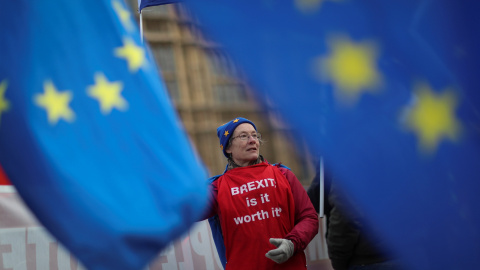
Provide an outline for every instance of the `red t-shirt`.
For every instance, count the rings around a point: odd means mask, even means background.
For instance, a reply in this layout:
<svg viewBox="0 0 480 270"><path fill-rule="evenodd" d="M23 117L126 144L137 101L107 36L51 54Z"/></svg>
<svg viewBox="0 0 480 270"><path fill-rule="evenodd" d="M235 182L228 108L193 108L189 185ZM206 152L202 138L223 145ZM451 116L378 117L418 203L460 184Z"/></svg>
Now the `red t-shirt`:
<svg viewBox="0 0 480 270"><path fill-rule="evenodd" d="M217 180L218 193L217 198L219 215L225 243L227 260L226 269L306 269L306 261L304 252L297 252L286 262L281 265L264 256L268 251L277 248L268 242L270 238L284 238L295 227L295 205L290 184L282 172L276 167L264 162L253 166L235 168L228 171Z"/></svg>

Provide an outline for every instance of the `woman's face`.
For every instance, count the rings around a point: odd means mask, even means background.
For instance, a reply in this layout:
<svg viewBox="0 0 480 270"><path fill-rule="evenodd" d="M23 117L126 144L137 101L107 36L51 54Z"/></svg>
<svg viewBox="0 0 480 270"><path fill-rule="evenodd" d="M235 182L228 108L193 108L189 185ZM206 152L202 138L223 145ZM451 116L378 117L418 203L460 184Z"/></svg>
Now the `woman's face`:
<svg viewBox="0 0 480 270"><path fill-rule="evenodd" d="M251 135L256 134L256 131L252 125L248 123L243 123L238 126L234 131L232 138L234 138L229 145L226 152L232 154L232 158L235 163L240 166L246 166L250 163L258 159L259 155L259 148L260 144L258 139L255 139L250 135L245 141L236 136L243 134Z"/></svg>

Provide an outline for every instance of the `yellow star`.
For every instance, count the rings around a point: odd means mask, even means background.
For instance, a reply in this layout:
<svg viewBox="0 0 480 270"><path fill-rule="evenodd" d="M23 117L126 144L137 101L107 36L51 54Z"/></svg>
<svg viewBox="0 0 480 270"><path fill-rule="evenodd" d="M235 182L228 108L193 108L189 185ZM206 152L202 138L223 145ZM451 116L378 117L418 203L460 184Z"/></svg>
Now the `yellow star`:
<svg viewBox="0 0 480 270"><path fill-rule="evenodd" d="M223 145L221 143L220 147L223 151Z"/></svg>
<svg viewBox="0 0 480 270"><path fill-rule="evenodd" d="M115 11L121 22L127 31L131 31L134 30L134 26L131 19L131 15L129 11L123 7L123 6L120 2L116 1L112 1L112 4Z"/></svg>
<svg viewBox="0 0 480 270"><path fill-rule="evenodd" d="M99 101L101 110L104 115L110 113L114 107L120 110L124 110L128 107L128 103L126 101L121 95L123 84L120 82L109 82L103 73L95 73L95 84L89 87L87 92L89 96Z"/></svg>
<svg viewBox="0 0 480 270"><path fill-rule="evenodd" d="M229 130L225 131L224 135L225 137L228 136L229 132L227 131Z"/></svg>
<svg viewBox="0 0 480 270"><path fill-rule="evenodd" d="M454 141L459 137L461 127L460 123L455 116L455 108L457 104L456 98L452 90L446 90L441 94L435 94L427 83L420 83L415 88L417 99L415 104L406 110L406 126L419 136L421 150L428 153L434 152L442 139L447 138Z"/></svg>
<svg viewBox="0 0 480 270"><path fill-rule="evenodd" d="M236 123L240 120L238 118L234 120L233 123Z"/></svg>
<svg viewBox="0 0 480 270"><path fill-rule="evenodd" d="M135 72L146 63L145 51L142 47L138 46L129 38L123 38L123 46L115 49L115 56L120 58L124 58L128 63L129 70L132 72Z"/></svg>
<svg viewBox="0 0 480 270"><path fill-rule="evenodd" d="M10 104L8 100L4 97L8 85L7 82L7 80L3 80L0 84L0 121L2 113L8 111L10 107Z"/></svg>
<svg viewBox="0 0 480 270"><path fill-rule="evenodd" d="M323 73L334 83L336 95L340 101L349 104L355 103L363 92L376 92L381 84L381 76L378 71L377 66L377 50L375 45L370 42L363 42L355 43L344 37L332 38L329 43L332 52L329 57L323 58L318 63L316 73Z"/></svg>
<svg viewBox="0 0 480 270"><path fill-rule="evenodd" d="M44 94L39 94L35 95L34 101L39 107L43 107L47 112L48 117L48 121L52 124L56 124L59 120L61 118L68 122L72 122L74 120L75 116L74 112L70 109L69 104L73 97L72 91L68 91L59 92L51 81L46 81L44 84Z"/></svg>

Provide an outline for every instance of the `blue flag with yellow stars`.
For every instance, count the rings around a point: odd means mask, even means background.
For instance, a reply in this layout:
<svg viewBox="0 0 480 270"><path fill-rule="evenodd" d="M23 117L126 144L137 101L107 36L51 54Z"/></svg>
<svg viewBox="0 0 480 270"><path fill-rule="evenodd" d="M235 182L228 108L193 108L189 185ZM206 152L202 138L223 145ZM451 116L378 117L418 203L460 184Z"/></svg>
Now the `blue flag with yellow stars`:
<svg viewBox="0 0 480 270"><path fill-rule="evenodd" d="M225 1L206 0L187 2L204 27L205 36L224 46L226 51L247 75L258 96L269 109L278 110L285 122L294 129L298 138L305 139L313 153L323 157L327 168L368 219L375 233L387 241L392 253L405 264L405 269L476 269L480 263L480 78L480 34L479 2L472 0L461 1L451 0L365 0Z"/></svg>
<svg viewBox="0 0 480 270"><path fill-rule="evenodd" d="M206 171L197 156L173 108L152 57L141 41L136 23L124 2L119 0L45 1L22 1L4 1L0 10L0 60L0 163L10 180L41 223L89 269L141 269L168 244L187 230L200 216L206 201Z"/></svg>

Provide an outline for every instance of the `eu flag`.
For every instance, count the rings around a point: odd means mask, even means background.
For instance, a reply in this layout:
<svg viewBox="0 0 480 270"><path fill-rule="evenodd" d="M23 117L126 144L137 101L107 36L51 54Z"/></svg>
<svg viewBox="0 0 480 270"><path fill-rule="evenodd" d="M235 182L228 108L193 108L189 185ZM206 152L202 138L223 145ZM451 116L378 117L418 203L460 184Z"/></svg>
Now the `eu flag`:
<svg viewBox="0 0 480 270"><path fill-rule="evenodd" d="M0 10L0 60L0 162L10 180L41 223L89 269L140 269L164 247L187 230L200 215L205 204L206 188L204 183L206 172L193 149L173 108L154 62L147 49L141 42L135 21L122 0L109 0L59 1L55 0L37 1L4 1Z"/></svg>
<svg viewBox="0 0 480 270"><path fill-rule="evenodd" d="M205 28L206 35L223 45L232 58L243 68L257 94L269 109L278 110L283 118L296 132L296 138L305 139L313 153L323 156L326 165L338 179L344 190L357 204L365 214L377 234L389 242L391 251L406 263L406 269L474 269L480 265L480 166L480 55L480 22L478 1L430 0L361 1L345 0L248 1L225 1L203 0L189 3L193 12Z"/></svg>

